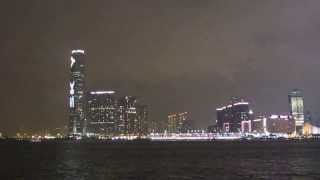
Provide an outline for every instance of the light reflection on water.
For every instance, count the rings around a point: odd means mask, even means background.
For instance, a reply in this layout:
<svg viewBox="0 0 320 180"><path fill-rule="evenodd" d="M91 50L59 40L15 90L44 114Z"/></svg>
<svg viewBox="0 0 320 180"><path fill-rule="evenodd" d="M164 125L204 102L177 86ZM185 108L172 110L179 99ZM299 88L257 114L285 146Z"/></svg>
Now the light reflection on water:
<svg viewBox="0 0 320 180"><path fill-rule="evenodd" d="M0 142L0 154L5 155L2 159L0 174L0 179L38 180L74 180L127 179L139 180L144 179L219 179L274 179L299 180L320 179L320 142L306 143L280 142L254 142L246 143L224 142L213 143L199 142L172 142L167 144L163 143L136 143L122 144L64 143L21 144L13 143L5 144Z"/></svg>

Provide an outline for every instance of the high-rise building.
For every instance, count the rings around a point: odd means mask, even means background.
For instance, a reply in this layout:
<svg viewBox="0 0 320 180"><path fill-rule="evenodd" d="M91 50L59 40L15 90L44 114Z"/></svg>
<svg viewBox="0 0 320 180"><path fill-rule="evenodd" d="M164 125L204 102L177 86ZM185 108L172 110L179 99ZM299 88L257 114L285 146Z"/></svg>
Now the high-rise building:
<svg viewBox="0 0 320 180"><path fill-rule="evenodd" d="M301 91L296 89L290 92L289 92L288 96L290 109L290 113L291 115L295 121L295 130L297 134L303 134L304 115L304 109L303 96Z"/></svg>
<svg viewBox="0 0 320 180"><path fill-rule="evenodd" d="M137 110L138 128L138 134L141 135L147 135L151 132L152 122L149 122L148 119L148 109L146 105L139 105L137 106Z"/></svg>
<svg viewBox="0 0 320 180"><path fill-rule="evenodd" d="M114 135L116 128L115 124L117 119L118 114L117 113L117 107L116 103L115 92L113 91L92 91L87 94L86 100L87 99L86 115L87 123L87 135L92 136L110 136Z"/></svg>
<svg viewBox="0 0 320 180"><path fill-rule="evenodd" d="M84 109L85 111L85 99L84 95L85 87L85 67L84 63L85 55L84 50L73 50L71 56L70 61L70 65L71 75L69 85L70 86L69 93L69 135L72 136L80 136L84 134L85 134L86 129L85 116Z"/></svg>
<svg viewBox="0 0 320 180"><path fill-rule="evenodd" d="M138 106L136 98L131 96L126 96L124 97L119 99L118 106L119 120L118 118L117 125L117 131L122 135L134 135L139 134L139 130L138 121L139 123L138 115L138 111L137 106Z"/></svg>
<svg viewBox="0 0 320 180"><path fill-rule="evenodd" d="M241 99L237 99L233 98L230 104L227 105L216 109L217 115L217 124L221 132L232 132L236 133L241 132L241 127L242 121L247 121L252 120L252 116L253 112L252 111L249 107L249 103Z"/></svg>
<svg viewBox="0 0 320 180"><path fill-rule="evenodd" d="M143 136L148 134L149 130L148 114L148 110L146 105L142 105L138 103L135 97L130 96L126 96L119 99L115 97L115 91L91 91L87 96L87 109L86 113L87 121L87 135L92 136L102 136L106 137L119 136Z"/></svg>
<svg viewBox="0 0 320 180"><path fill-rule="evenodd" d="M186 133L188 130L188 113L186 112L182 112L184 113L177 113L169 114L168 117L168 132L171 133Z"/></svg>

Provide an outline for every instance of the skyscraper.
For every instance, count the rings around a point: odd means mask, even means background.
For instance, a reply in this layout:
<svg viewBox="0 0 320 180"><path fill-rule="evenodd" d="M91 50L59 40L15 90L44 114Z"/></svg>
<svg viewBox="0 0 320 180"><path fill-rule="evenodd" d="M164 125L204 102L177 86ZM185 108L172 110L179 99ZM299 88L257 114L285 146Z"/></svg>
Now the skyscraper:
<svg viewBox="0 0 320 180"><path fill-rule="evenodd" d="M151 125L151 122L148 121L148 107L145 105L138 105L137 107L138 129L138 134L141 135L149 135L147 134L152 131L150 129Z"/></svg>
<svg viewBox="0 0 320 180"><path fill-rule="evenodd" d="M88 93L86 97L87 101L86 113L87 125L87 134L91 136L110 136L114 135L115 131L115 124L117 117L117 107L116 103L115 92L113 91L92 91Z"/></svg>
<svg viewBox="0 0 320 180"><path fill-rule="evenodd" d="M290 92L289 92L288 96L289 100L290 112L291 115L295 121L295 129L297 134L303 134L304 116L304 111L303 96L301 91L296 89Z"/></svg>
<svg viewBox="0 0 320 180"><path fill-rule="evenodd" d="M168 132L171 133L186 133L188 129L187 130L187 125L189 124L185 124L188 122L188 113L186 112L181 112L183 113L179 113L169 114L168 117Z"/></svg>
<svg viewBox="0 0 320 180"><path fill-rule="evenodd" d="M86 129L85 116L84 112L85 106L84 92L85 84L85 70L84 59L85 57L84 50L73 50L71 54L70 62L70 66L71 74L69 85L70 86L69 93L69 135L72 136L80 136L84 134L85 134Z"/></svg>
<svg viewBox="0 0 320 180"><path fill-rule="evenodd" d="M118 108L119 118L117 122L117 131L122 135L133 135L138 133L138 126L137 105L137 101L135 97L130 96L126 96L122 98L121 97L118 103Z"/></svg>
<svg viewBox="0 0 320 180"><path fill-rule="evenodd" d="M150 125L148 119L148 110L146 105L139 104L136 98L131 96L124 96L117 101L117 118L115 123L116 129L116 133L119 135L131 136L132 135L137 136L135 135L140 136L147 135L149 131Z"/></svg>

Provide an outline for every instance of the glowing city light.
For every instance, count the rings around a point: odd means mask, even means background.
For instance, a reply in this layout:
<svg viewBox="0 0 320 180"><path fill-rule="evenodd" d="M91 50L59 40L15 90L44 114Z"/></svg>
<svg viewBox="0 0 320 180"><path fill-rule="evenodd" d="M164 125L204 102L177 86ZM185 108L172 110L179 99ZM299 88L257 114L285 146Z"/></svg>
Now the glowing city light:
<svg viewBox="0 0 320 180"><path fill-rule="evenodd" d="M71 96L69 102L69 104L70 108L74 108L74 98L75 97Z"/></svg>
<svg viewBox="0 0 320 180"><path fill-rule="evenodd" d="M116 92L114 91L93 91L95 92L91 92L89 93L94 95L95 94L99 95L100 94L113 94Z"/></svg>
<svg viewBox="0 0 320 180"><path fill-rule="evenodd" d="M71 62L70 67L72 68L76 60L75 61L74 57L71 56Z"/></svg>
<svg viewBox="0 0 320 180"><path fill-rule="evenodd" d="M271 114L270 119L276 119L280 117L277 115L272 115Z"/></svg>
<svg viewBox="0 0 320 180"><path fill-rule="evenodd" d="M238 105L248 105L250 103L246 102L238 102L234 104L235 106Z"/></svg>
<svg viewBox="0 0 320 180"><path fill-rule="evenodd" d="M220 111L221 111L225 109L226 109L225 105L224 107L218 108L215 110Z"/></svg>
<svg viewBox="0 0 320 180"><path fill-rule="evenodd" d="M70 82L70 95L73 95L74 93L74 88L75 82L73 81L74 82Z"/></svg>
<svg viewBox="0 0 320 180"><path fill-rule="evenodd" d="M72 50L72 54L78 54L76 53L84 54L86 52L84 50L78 49L76 50Z"/></svg>

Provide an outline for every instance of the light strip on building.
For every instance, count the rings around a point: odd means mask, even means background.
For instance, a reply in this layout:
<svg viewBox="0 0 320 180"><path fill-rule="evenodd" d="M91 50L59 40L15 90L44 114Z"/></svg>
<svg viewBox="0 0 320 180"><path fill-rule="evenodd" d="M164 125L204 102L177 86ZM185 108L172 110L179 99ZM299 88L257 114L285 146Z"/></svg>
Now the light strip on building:
<svg viewBox="0 0 320 180"><path fill-rule="evenodd" d="M98 94L96 95L103 94L113 94L116 92L114 91L96 91L94 92L90 92L90 94Z"/></svg>
<svg viewBox="0 0 320 180"><path fill-rule="evenodd" d="M234 103L234 105L248 105L250 103L246 102L236 102L238 103Z"/></svg>
<svg viewBox="0 0 320 180"><path fill-rule="evenodd" d="M71 56L71 60L70 58L71 62L70 65L71 69L76 61L74 58L74 57Z"/></svg>
<svg viewBox="0 0 320 180"><path fill-rule="evenodd" d="M86 52L84 50L78 49L76 50L72 50L72 54L81 53L79 54L84 54Z"/></svg>
<svg viewBox="0 0 320 180"><path fill-rule="evenodd" d="M222 111L222 110L226 109L226 107L223 107L215 109L218 111Z"/></svg>

